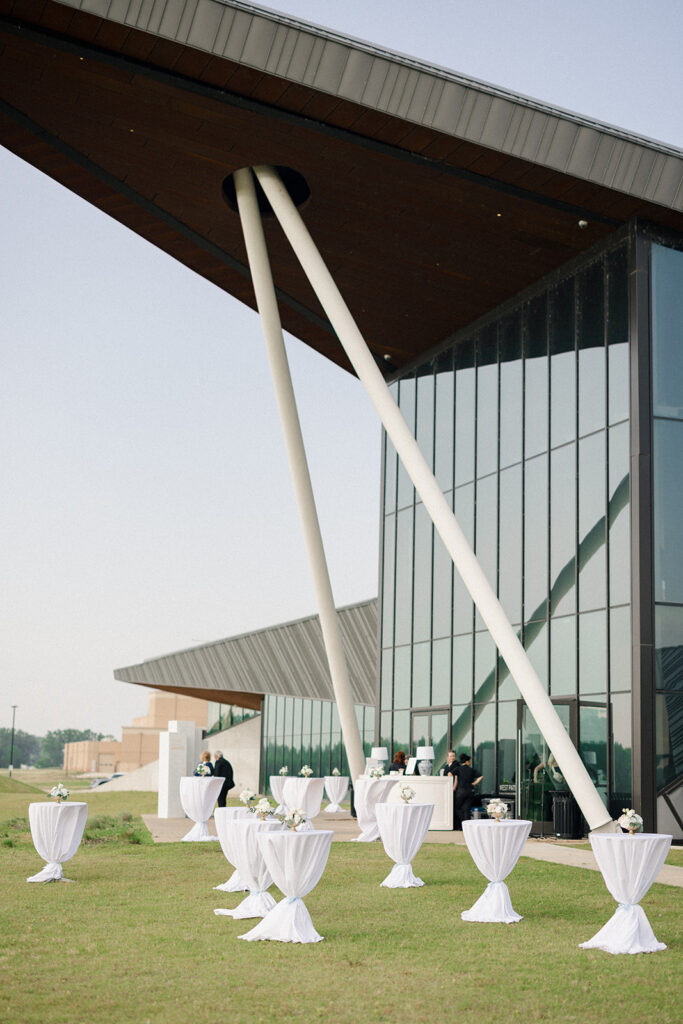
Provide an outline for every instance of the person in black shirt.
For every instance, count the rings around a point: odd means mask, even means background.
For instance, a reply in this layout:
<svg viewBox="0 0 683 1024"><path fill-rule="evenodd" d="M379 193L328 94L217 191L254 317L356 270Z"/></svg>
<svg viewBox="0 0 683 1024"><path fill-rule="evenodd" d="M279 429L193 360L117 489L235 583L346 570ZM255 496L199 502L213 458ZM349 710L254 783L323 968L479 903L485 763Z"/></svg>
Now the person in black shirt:
<svg viewBox="0 0 683 1024"><path fill-rule="evenodd" d="M214 769L214 774L218 777L222 777L224 781L219 794L217 801L219 807L225 807L227 795L230 789L234 788L233 771L232 767L229 761L223 757L222 751L216 750L215 755L216 759Z"/></svg>
<svg viewBox="0 0 683 1024"><path fill-rule="evenodd" d="M482 778L471 765L471 760L469 754L461 753L460 762L455 771L454 786L455 790L454 813L456 820L455 828L462 830L462 822L469 819L474 796L473 787L479 783Z"/></svg>

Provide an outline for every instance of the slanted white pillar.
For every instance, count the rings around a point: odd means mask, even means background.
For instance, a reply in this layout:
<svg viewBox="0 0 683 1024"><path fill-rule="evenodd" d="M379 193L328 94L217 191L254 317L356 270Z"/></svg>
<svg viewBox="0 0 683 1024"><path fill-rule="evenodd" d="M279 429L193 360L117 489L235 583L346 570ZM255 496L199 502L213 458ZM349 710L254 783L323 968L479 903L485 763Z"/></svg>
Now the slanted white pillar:
<svg viewBox="0 0 683 1024"><path fill-rule="evenodd" d="M342 642L341 633L329 576L286 352L277 302L251 169L242 169L234 173L236 195L258 309L261 319L291 473L313 580L322 630L342 733L352 779L363 774L365 761Z"/></svg>
<svg viewBox="0 0 683 1024"><path fill-rule="evenodd" d="M388 435L502 656L555 758L591 829L616 828L561 721L472 550L389 390L357 326L294 204L274 168L260 165L253 169L285 233L355 370L383 423Z"/></svg>

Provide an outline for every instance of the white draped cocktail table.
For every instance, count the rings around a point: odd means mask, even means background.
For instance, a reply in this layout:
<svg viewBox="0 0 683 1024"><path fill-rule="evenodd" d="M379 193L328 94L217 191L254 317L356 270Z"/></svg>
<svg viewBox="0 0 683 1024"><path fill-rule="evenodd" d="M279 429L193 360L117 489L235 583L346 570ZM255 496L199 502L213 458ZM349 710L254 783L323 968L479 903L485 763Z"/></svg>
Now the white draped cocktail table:
<svg viewBox="0 0 683 1024"><path fill-rule="evenodd" d="M656 878L667 856L672 840L672 835L638 833L633 835L625 834L598 833L589 835L594 855L608 890L619 905L612 917L602 929L590 940L580 944L581 948L597 948L613 954L649 953L666 949L666 945L658 941L642 908L638 905Z"/></svg>
<svg viewBox="0 0 683 1024"><path fill-rule="evenodd" d="M366 776L361 776L356 780L354 793L356 814L361 833L354 841L361 842L369 842L378 840L380 836L375 813L375 808L378 803L386 801L389 791L400 781L398 777L385 776L375 780Z"/></svg>
<svg viewBox="0 0 683 1024"><path fill-rule="evenodd" d="M374 810L381 839L387 854L395 863L389 875L380 885L389 888L406 888L423 886L424 882L413 874L411 863L423 842L434 812L434 805L430 803L377 803Z"/></svg>
<svg viewBox="0 0 683 1024"><path fill-rule="evenodd" d="M299 831L305 831L313 828L311 820L319 815L324 792L324 779L311 777L307 778L299 777L285 778L283 793L283 802L288 812L298 809L304 810L307 820Z"/></svg>
<svg viewBox="0 0 683 1024"><path fill-rule="evenodd" d="M81 841L88 813L88 804L84 802L59 803L51 802L37 802L29 804L29 822L32 839L37 852L47 862L45 867L34 876L27 878L27 882L44 882L71 881L63 877L62 863L72 858L76 852Z"/></svg>
<svg viewBox="0 0 683 1024"><path fill-rule="evenodd" d="M283 801L283 794L284 786L287 776L274 775L269 777L269 782L271 793L277 804L274 814L284 814L285 808Z"/></svg>
<svg viewBox="0 0 683 1024"><path fill-rule="evenodd" d="M181 804L186 815L196 823L193 827L181 840L185 842L192 841L216 841L218 837L209 834L207 823L222 788L223 778L211 776L187 776L180 779L179 793Z"/></svg>
<svg viewBox="0 0 683 1024"><path fill-rule="evenodd" d="M257 835L262 832L275 831L281 832L283 827L280 821L261 820L251 813L249 818L233 819L226 830L224 840L226 844L228 859L235 864L239 876L246 884L250 893L235 909L215 909L214 914L230 916L236 919L263 917L275 906L275 901L271 894L267 892L272 883L271 874L267 867L260 847L257 841Z"/></svg>
<svg viewBox="0 0 683 1024"><path fill-rule="evenodd" d="M257 837L268 869L276 886L282 891L285 897L250 932L238 937L247 941L272 940L285 942L308 943L321 941L323 937L317 933L303 899L317 884L327 863L333 834L332 830L299 832L289 830L284 832L260 832Z"/></svg>
<svg viewBox="0 0 683 1024"><path fill-rule="evenodd" d="M218 838L226 860L235 867L227 852L226 833L232 821L252 817L252 813L243 805L242 807L216 808L214 816ZM213 888L225 892L241 892L248 891L248 887L236 869L226 882Z"/></svg>
<svg viewBox="0 0 683 1024"><path fill-rule="evenodd" d="M330 801L329 805L325 808L325 813L338 813L343 811L341 804L347 793L349 782L349 776L325 776L324 779L325 790Z"/></svg>
<svg viewBox="0 0 683 1024"><path fill-rule="evenodd" d="M514 868L530 832L532 822L524 820L506 820L498 821L490 820L468 820L463 822L463 832L468 849L478 869L490 882L483 894L470 909L461 913L463 921L514 923L523 919L513 909L505 879Z"/></svg>

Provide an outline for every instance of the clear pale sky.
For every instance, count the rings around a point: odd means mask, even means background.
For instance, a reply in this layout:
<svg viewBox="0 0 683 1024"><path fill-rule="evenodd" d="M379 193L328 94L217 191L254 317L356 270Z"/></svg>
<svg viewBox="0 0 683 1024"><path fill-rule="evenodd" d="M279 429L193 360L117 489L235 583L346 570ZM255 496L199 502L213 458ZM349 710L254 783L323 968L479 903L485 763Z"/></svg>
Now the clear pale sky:
<svg viewBox="0 0 683 1024"><path fill-rule="evenodd" d="M257 315L0 148L0 296L0 479L0 726L11 725L11 704L17 704L16 727L37 734L67 726L114 733L148 708L146 690L113 680L113 669L190 646L316 612ZM683 146L681 55L682 8L679 0L422 0L281 0L278 10L674 145ZM291 338L288 347L336 600L341 605L377 594L380 426L358 382Z"/></svg>

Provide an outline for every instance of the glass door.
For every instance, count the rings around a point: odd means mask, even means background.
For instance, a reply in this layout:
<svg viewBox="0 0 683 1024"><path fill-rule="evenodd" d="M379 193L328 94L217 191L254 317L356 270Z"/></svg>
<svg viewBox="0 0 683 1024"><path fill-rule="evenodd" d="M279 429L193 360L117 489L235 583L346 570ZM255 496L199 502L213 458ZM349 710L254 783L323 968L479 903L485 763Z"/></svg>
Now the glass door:
<svg viewBox="0 0 683 1024"><path fill-rule="evenodd" d="M426 711L413 712L411 716L411 756L415 755L418 746L433 746L435 754L432 769L432 774L438 774L439 769L445 764L449 740L449 709L439 709Z"/></svg>
<svg viewBox="0 0 683 1024"><path fill-rule="evenodd" d="M552 832L553 808L553 792L568 792L568 786L534 719L525 703L518 701L518 792L517 797L518 817L533 821L532 832ZM573 742L577 743L577 701L570 699L552 701L565 728Z"/></svg>

